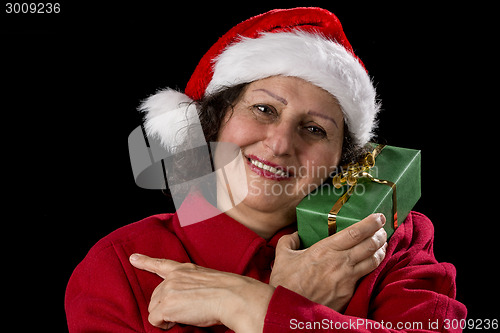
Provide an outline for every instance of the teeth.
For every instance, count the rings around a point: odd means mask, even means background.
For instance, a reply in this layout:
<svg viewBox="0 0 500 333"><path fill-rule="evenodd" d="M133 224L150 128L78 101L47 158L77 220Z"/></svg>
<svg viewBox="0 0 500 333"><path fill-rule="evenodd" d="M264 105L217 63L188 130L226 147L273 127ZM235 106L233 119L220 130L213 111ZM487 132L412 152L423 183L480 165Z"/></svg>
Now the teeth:
<svg viewBox="0 0 500 333"><path fill-rule="evenodd" d="M251 159L250 158L251 163L256 166L260 168L268 171L282 177L287 176L287 175L283 170L277 169L276 168L262 163L262 162Z"/></svg>

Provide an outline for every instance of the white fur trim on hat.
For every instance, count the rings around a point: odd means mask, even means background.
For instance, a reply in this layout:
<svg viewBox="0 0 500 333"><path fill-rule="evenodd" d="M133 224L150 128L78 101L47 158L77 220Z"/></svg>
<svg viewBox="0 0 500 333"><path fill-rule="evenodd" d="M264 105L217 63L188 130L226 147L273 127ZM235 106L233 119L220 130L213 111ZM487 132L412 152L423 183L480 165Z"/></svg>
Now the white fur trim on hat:
<svg viewBox="0 0 500 333"><path fill-rule="evenodd" d="M145 119L144 126L147 136L155 139L159 139L164 149L170 153L175 153L197 147L206 145L195 103L186 95L173 89L167 88L156 93L145 100L138 109L145 113Z"/></svg>
<svg viewBox="0 0 500 333"><path fill-rule="evenodd" d="M377 103L375 89L367 73L358 60L341 45L318 34L298 31L294 32L264 33L258 39L243 38L239 41L228 46L214 61L214 72L213 77L204 94L209 95L225 87L232 86L242 83L247 83L272 76L281 75L299 77L327 91L337 99L342 109L349 130L354 137L355 143L361 146L367 143L373 137L373 131L376 126L376 115L381 107Z"/></svg>

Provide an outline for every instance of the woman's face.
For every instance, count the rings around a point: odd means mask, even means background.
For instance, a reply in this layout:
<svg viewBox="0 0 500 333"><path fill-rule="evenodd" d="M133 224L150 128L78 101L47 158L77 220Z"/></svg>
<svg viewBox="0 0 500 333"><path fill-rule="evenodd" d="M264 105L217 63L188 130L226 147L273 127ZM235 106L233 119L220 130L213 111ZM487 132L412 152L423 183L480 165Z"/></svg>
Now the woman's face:
<svg viewBox="0 0 500 333"><path fill-rule="evenodd" d="M337 101L332 95L317 86L298 78L292 77L275 76L253 82L247 86L232 112L228 112L219 133L218 141L234 143L240 147L244 158L248 190L248 194L241 204L243 208L272 213L279 211L294 215L296 206L308 193L321 184L336 167L341 157L343 134L343 116Z"/></svg>

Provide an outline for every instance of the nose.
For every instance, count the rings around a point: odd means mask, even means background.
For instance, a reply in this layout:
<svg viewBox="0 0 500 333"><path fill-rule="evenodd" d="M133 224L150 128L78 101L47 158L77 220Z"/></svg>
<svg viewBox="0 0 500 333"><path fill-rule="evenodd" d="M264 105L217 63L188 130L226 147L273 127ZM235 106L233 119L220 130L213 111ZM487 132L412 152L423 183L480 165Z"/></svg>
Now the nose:
<svg viewBox="0 0 500 333"><path fill-rule="evenodd" d="M294 134L294 130L292 124L283 123L279 123L268 126L265 139L263 143L266 148L269 149L273 156L277 157L282 156L288 156L292 154L294 142L293 140Z"/></svg>

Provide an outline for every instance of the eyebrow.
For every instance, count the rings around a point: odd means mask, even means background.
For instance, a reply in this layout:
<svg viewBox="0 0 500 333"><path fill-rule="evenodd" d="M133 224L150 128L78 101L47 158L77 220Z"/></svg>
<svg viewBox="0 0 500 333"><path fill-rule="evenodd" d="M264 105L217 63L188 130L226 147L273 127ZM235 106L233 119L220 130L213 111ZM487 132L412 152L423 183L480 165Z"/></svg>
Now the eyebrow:
<svg viewBox="0 0 500 333"><path fill-rule="evenodd" d="M311 110L307 112L309 113L307 114L315 116L332 121L337 128L338 128L338 125L336 121L332 118L328 116L318 112Z"/></svg>
<svg viewBox="0 0 500 333"><path fill-rule="evenodd" d="M282 104L287 105L288 103L286 99L275 94L271 92L266 89L256 89L252 91L260 91L264 92L273 98L277 100L282 103Z"/></svg>

